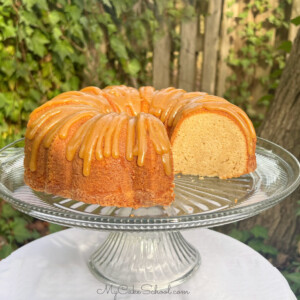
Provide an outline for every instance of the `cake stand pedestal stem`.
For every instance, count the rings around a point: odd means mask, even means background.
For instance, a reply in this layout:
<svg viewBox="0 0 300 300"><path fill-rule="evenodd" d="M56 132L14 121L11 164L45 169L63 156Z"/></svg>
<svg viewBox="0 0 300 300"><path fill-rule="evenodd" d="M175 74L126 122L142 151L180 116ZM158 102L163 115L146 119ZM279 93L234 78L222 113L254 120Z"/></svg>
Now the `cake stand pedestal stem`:
<svg viewBox="0 0 300 300"><path fill-rule="evenodd" d="M89 267L95 276L100 280L108 285L119 286L132 290L159 290L175 286L190 278L200 265L200 256L198 251L186 241L179 231L164 231L154 232L116 232L110 233L104 243L91 256L89 262Z"/></svg>

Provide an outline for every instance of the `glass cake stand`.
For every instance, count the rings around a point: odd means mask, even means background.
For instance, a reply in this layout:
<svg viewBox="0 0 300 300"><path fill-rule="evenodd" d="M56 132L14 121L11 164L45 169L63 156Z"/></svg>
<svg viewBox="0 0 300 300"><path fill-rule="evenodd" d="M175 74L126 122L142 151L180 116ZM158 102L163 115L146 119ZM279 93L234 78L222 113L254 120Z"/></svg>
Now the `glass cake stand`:
<svg viewBox="0 0 300 300"><path fill-rule="evenodd" d="M252 173L236 178L224 180L216 178L200 178L196 176L177 175L175 179L175 200L171 206L167 207L156 206L148 208L140 208L135 210L130 208L102 207L35 191L24 184L23 178L24 140L19 140L3 148L0 152L0 195L15 208L34 217L47 221L66 226L110 231L106 241L96 249L89 259L88 264L92 273L103 282L113 285L136 289L142 289L146 285L148 289L162 289L180 284L191 276L196 271L200 264L200 256L197 250L185 240L179 230L200 227L210 227L227 224L253 216L277 204L296 189L300 181L300 170L299 163L293 155L281 147L269 141L259 138L257 142L257 169Z"/></svg>

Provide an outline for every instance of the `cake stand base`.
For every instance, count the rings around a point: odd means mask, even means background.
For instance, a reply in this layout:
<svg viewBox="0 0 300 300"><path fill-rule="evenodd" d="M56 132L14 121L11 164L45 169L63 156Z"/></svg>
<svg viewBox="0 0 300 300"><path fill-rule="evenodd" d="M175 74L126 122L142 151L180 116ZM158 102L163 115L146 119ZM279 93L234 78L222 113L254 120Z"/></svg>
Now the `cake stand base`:
<svg viewBox="0 0 300 300"><path fill-rule="evenodd" d="M109 285L123 287L127 289L138 290L159 290L175 286L190 278L200 265L200 256L198 251L185 240L179 231L164 231L160 232L111 232L105 241L98 250L93 253L89 261L89 267L93 274L101 281Z"/></svg>

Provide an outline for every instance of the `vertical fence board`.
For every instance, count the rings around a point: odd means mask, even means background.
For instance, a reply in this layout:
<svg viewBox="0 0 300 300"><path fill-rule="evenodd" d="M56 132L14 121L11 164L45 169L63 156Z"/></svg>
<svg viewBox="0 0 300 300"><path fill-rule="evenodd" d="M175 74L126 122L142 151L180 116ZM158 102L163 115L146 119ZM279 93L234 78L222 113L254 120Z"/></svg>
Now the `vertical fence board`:
<svg viewBox="0 0 300 300"><path fill-rule="evenodd" d="M209 0L208 16L206 17L205 24L204 50L201 88L203 91L214 94L215 90L215 84L217 67L217 63L219 43L219 34L221 18L222 6L222 0Z"/></svg>
<svg viewBox="0 0 300 300"><path fill-rule="evenodd" d="M196 66L196 54L197 36L197 32L198 22L197 18L193 18L192 20L188 21L183 21L181 25L181 43L179 63L179 81L178 86L183 89L187 91L193 91L195 86Z"/></svg>
<svg viewBox="0 0 300 300"><path fill-rule="evenodd" d="M298 0L293 0L292 4L291 15L291 19L296 18L294 17L300 16L300 1ZM296 25L292 24L290 24L289 33L289 40L293 42L297 34L298 28Z"/></svg>
<svg viewBox="0 0 300 300"><path fill-rule="evenodd" d="M164 88L169 87L170 83L170 64L171 42L171 38L166 24L162 22L161 26L165 28L163 36L158 38L154 43L153 60L153 85L156 89L160 89Z"/></svg>
<svg viewBox="0 0 300 300"><path fill-rule="evenodd" d="M233 72L232 68L228 66L226 60L231 50L235 53L238 53L244 45L245 41L241 33L245 28L245 24L240 19L239 14L245 11L248 2L244 0L242 1L220 0L209 0L208 13L203 20L204 30L198 33L199 17L190 20L182 21L180 25L181 46L177 64L177 58L175 62L175 67L171 71L172 45L166 17L160 19L160 28L164 28L164 35L157 39L154 43L153 60L152 64L153 80L154 87L160 89L173 85L191 92L196 88L223 97L229 84L225 81ZM266 76L270 73L270 69L262 64L255 67L255 82L253 83L253 78L249 78L251 92L250 103L256 108L256 102L265 92L262 86L258 81L264 76ZM274 8L278 7L280 0L269 0L271 8L264 12L256 15L249 11L246 22L262 22L272 14ZM291 7L291 19L300 14L300 1L293 0ZM289 39L293 41L297 26L291 25L289 31ZM274 46L275 38L275 28L273 37L269 43ZM264 33L267 28L262 28L261 33ZM201 58L197 60L197 54ZM246 77L242 80L248 81Z"/></svg>

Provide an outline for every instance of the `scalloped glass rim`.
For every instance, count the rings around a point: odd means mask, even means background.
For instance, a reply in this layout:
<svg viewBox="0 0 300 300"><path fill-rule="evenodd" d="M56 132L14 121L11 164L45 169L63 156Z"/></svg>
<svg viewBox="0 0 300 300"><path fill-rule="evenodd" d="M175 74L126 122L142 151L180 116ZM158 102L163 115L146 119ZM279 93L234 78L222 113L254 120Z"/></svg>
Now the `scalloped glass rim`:
<svg viewBox="0 0 300 300"><path fill-rule="evenodd" d="M280 146L262 138L258 138L257 143L257 153L261 151L269 151L275 158L279 159L284 163L286 168L292 172L292 182L278 193L261 201L243 206L236 205L232 205L228 208L216 211L178 216L156 217L151 216L143 217L128 217L85 214L72 212L67 210L60 212L24 202L12 196L4 190L0 188L0 195L17 209L28 214L41 219L67 226L72 226L85 227L93 229L124 230L168 230L181 229L195 227L211 227L229 223L247 218L256 214L273 206L293 192L300 183L300 166L298 160L289 152ZM22 147L24 144L24 137L6 146L0 150L0 153L6 149L13 147Z"/></svg>

